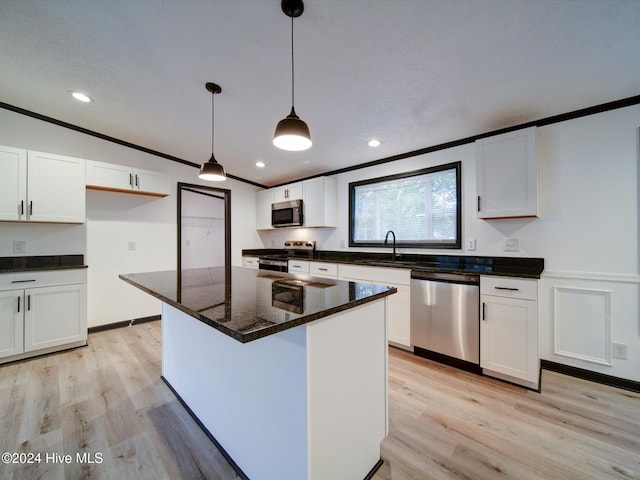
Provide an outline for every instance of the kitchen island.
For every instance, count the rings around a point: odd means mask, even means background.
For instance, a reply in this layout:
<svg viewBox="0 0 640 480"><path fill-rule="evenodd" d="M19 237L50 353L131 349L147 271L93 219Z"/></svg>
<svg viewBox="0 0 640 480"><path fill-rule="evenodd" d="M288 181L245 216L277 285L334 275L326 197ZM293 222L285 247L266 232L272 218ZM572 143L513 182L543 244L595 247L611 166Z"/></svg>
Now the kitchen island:
<svg viewBox="0 0 640 480"><path fill-rule="evenodd" d="M241 477L256 480L344 479L349 480L364 478L380 464L380 443L387 433L387 367L386 296L395 293L395 288L356 282L332 280L237 267L209 268L121 275L121 279L162 300L162 370L164 380L222 450Z"/></svg>

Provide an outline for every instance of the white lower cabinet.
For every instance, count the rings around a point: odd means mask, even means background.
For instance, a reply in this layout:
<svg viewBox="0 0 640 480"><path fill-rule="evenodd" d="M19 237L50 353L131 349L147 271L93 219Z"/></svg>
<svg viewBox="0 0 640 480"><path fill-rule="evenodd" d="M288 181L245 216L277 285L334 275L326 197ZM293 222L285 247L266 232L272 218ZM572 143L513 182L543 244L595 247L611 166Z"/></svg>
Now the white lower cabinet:
<svg viewBox="0 0 640 480"><path fill-rule="evenodd" d="M61 273L56 276L56 272L46 272L11 274L0 275L0 321L0 363L16 360L34 355L86 344L87 334L86 303L86 270L70 270Z"/></svg>
<svg viewBox="0 0 640 480"><path fill-rule="evenodd" d="M410 334L410 269L385 268L345 264L339 264L338 269L338 279L347 280L390 286L397 288L397 293L387 297L388 338L390 343L403 349L412 350Z"/></svg>
<svg viewBox="0 0 640 480"><path fill-rule="evenodd" d="M539 371L537 304L537 281L533 280L502 277L481 276L481 316L480 335L481 339L480 358L480 365L485 374L535 389L539 389Z"/></svg>
<svg viewBox="0 0 640 480"><path fill-rule="evenodd" d="M242 265L245 267L252 268L256 269L259 268L258 257L242 257Z"/></svg>
<svg viewBox="0 0 640 480"><path fill-rule="evenodd" d="M288 260L288 273L294 273L308 275L309 273L309 261L293 260Z"/></svg>

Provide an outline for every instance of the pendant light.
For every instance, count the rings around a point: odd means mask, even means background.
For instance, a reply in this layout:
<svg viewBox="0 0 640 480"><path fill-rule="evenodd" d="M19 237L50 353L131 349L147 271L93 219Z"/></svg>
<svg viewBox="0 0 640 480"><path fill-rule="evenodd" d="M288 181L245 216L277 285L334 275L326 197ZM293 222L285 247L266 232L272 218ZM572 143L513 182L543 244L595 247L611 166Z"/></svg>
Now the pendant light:
<svg viewBox="0 0 640 480"><path fill-rule="evenodd" d="M304 8L302 0L282 0L281 5L282 11L291 18L291 111L288 116L279 122L276 128L273 141L273 144L280 149L291 151L301 151L310 148L312 144L309 129L306 123L297 116L294 107L294 50L293 27L293 19L302 15Z"/></svg>
<svg viewBox="0 0 640 480"><path fill-rule="evenodd" d="M226 180L226 175L222 165L218 163L214 156L213 149L214 151L214 100L215 94L221 93L221 87L214 83L208 82L205 86L208 91L212 94L212 148L211 158L201 166L199 176L200 179L210 181L222 181Z"/></svg>

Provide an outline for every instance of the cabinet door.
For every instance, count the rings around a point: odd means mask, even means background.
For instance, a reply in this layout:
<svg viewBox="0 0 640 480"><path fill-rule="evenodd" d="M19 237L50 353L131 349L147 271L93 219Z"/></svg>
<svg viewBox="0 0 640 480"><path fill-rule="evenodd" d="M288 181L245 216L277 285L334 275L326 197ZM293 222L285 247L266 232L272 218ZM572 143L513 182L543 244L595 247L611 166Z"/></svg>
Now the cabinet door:
<svg viewBox="0 0 640 480"><path fill-rule="evenodd" d="M303 197L303 185L301 181L297 183L291 184L279 187L272 189L274 193L274 202L278 202L291 200L302 199Z"/></svg>
<svg viewBox="0 0 640 480"><path fill-rule="evenodd" d="M397 293L387 297L388 301L388 340L408 348L411 348L410 323L410 287L405 285L391 285L397 287Z"/></svg>
<svg viewBox="0 0 640 480"><path fill-rule="evenodd" d="M481 328L481 352L480 359L481 367L486 369L531 382L537 383L539 375L537 317L537 305L535 301L485 295L482 295Z"/></svg>
<svg viewBox="0 0 640 480"><path fill-rule="evenodd" d="M168 196L171 192L171 186L168 176L160 172L138 169L133 169L134 181L134 189L139 191L141 193L146 193L161 196Z"/></svg>
<svg viewBox="0 0 640 480"><path fill-rule="evenodd" d="M86 284L74 284L30 289L25 290L25 299L26 307L24 325L24 342L25 352L86 340L87 336L86 311Z"/></svg>
<svg viewBox="0 0 640 480"><path fill-rule="evenodd" d="M26 150L17 149L9 147L0 146L0 220L16 221L17 220L26 219L26 188L27 166L27 154Z"/></svg>
<svg viewBox="0 0 640 480"><path fill-rule="evenodd" d="M534 126L526 129L482 139L476 141L476 154L477 162L476 183L478 199L477 212L477 217L485 219L494 218L524 217L537 215L537 171L536 130Z"/></svg>
<svg viewBox="0 0 640 480"><path fill-rule="evenodd" d="M29 151L27 173L28 217L29 221L46 222L85 223L85 161L81 159L52 154Z"/></svg>
<svg viewBox="0 0 640 480"><path fill-rule="evenodd" d="M308 180L303 182L304 192L304 227L337 227L337 210L336 183L334 179L325 177L319 177L314 179Z"/></svg>
<svg viewBox="0 0 640 480"><path fill-rule="evenodd" d="M13 291L0 291L0 357L4 357L19 354L23 352L23 313L24 307L23 290L15 290Z"/></svg>
<svg viewBox="0 0 640 480"><path fill-rule="evenodd" d="M124 166L107 163L92 161L87 161L86 184L89 188L94 187L94 188L110 190L131 190L133 187L133 172L131 167Z"/></svg>
<svg viewBox="0 0 640 480"><path fill-rule="evenodd" d="M272 204L274 201L274 193L272 189L267 189L256 192L256 229L272 229L271 212Z"/></svg>

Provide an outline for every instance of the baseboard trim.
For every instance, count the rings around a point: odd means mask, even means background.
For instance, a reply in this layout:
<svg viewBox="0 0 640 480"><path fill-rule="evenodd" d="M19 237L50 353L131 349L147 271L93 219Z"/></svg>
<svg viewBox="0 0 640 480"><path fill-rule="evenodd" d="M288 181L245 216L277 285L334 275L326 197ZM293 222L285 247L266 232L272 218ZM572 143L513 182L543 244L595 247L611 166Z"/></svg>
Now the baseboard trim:
<svg viewBox="0 0 640 480"><path fill-rule="evenodd" d="M154 315L152 316L144 317L118 322L102 325L87 328L89 334L120 328L127 327L136 324L140 324L160 320L162 315Z"/></svg>
<svg viewBox="0 0 640 480"><path fill-rule="evenodd" d="M250 480L242 470L235 462L218 441L204 425L163 375L161 378L187 412L194 420L199 427L208 438L216 447L227 461L239 477L243 480Z"/></svg>
<svg viewBox="0 0 640 480"><path fill-rule="evenodd" d="M631 391L636 393L640 393L640 382L621 378L576 367L566 365L543 359L541 362L541 368L547 370L556 372L602 384Z"/></svg>

